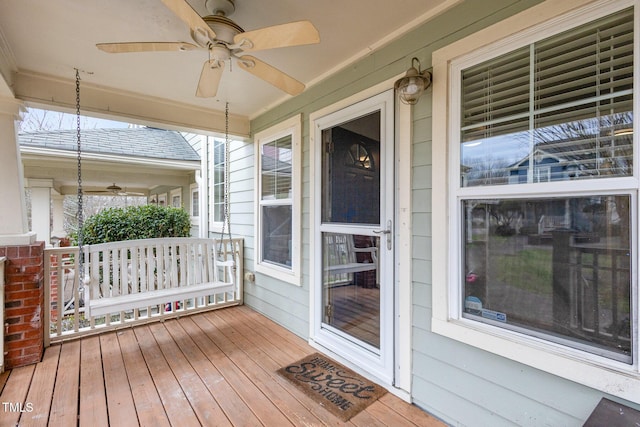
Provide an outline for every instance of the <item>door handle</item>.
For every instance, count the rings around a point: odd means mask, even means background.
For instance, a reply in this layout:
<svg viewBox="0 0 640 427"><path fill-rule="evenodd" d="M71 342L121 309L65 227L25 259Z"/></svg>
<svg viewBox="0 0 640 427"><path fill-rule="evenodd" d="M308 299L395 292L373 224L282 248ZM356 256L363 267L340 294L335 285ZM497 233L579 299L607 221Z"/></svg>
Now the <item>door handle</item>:
<svg viewBox="0 0 640 427"><path fill-rule="evenodd" d="M387 240L387 249L390 250L392 249L392 221L388 219L387 224L387 228L382 230L373 230L373 233L378 234L385 234L387 237L386 242Z"/></svg>

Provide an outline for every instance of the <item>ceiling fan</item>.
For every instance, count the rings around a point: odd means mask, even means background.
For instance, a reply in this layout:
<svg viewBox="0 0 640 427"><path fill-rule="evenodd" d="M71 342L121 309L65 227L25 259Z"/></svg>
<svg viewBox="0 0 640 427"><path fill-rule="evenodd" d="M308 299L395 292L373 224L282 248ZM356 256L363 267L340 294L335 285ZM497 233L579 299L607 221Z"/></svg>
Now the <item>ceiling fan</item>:
<svg viewBox="0 0 640 427"><path fill-rule="evenodd" d="M207 50L210 58L203 65L196 93L197 97L212 97L216 95L226 62L233 58L242 69L292 95L300 94L305 88L303 83L253 56L244 53L274 48L320 43L319 33L310 21L300 21L267 27L246 32L232 20L227 17L235 11L235 0L205 0L205 6L211 15L202 17L184 0L161 0L165 5L190 28L192 38L195 44L183 42L147 42L101 43L96 45L100 50L110 53L121 53L163 51L185 51L198 49Z"/></svg>
<svg viewBox="0 0 640 427"><path fill-rule="evenodd" d="M85 191L86 194L91 195L105 195L126 196L145 196L145 193L135 192L130 192L125 189L124 192L121 186L114 184L107 186L105 190L93 190Z"/></svg>

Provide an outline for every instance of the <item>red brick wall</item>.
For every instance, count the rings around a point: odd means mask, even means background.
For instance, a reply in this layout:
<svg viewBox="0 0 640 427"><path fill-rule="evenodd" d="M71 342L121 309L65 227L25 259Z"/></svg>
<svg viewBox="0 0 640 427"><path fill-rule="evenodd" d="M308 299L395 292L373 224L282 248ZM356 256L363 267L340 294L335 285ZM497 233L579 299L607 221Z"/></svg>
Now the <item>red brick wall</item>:
<svg viewBox="0 0 640 427"><path fill-rule="evenodd" d="M8 259L5 264L5 322L8 326L5 331L5 363L7 369L35 363L41 360L44 346L44 324L43 320L44 302L44 242L37 242L31 245L0 247L0 256L4 256Z"/></svg>

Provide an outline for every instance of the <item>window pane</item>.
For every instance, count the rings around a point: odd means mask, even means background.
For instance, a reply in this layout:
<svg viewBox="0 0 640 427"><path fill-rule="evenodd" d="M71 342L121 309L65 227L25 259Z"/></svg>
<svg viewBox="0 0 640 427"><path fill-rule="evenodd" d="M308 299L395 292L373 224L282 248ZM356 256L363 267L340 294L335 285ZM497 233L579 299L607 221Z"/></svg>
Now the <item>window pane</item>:
<svg viewBox="0 0 640 427"><path fill-rule="evenodd" d="M499 185L598 178L617 176L631 176L633 172L632 130L633 124L633 10L629 9L466 69L462 72L461 157L461 186Z"/></svg>
<svg viewBox="0 0 640 427"><path fill-rule="evenodd" d="M224 217L224 204L222 203L216 203L218 204L214 204L213 209L214 218L215 222L223 222L225 218Z"/></svg>
<svg viewBox="0 0 640 427"><path fill-rule="evenodd" d="M199 214L199 190L193 190L191 194L192 194L192 196L191 215L195 217L200 215Z"/></svg>
<svg viewBox="0 0 640 427"><path fill-rule="evenodd" d="M277 206L262 206L262 261L273 263L284 267L291 268L292 264L292 207L289 205L279 205Z"/></svg>
<svg viewBox="0 0 640 427"><path fill-rule="evenodd" d="M262 185L261 193L263 200L291 198L292 182L291 183L292 163L292 141L291 134L280 139L263 145L261 149L261 163Z"/></svg>
<svg viewBox="0 0 640 427"><path fill-rule="evenodd" d="M226 142L223 140L216 139L213 141L212 160L212 166L213 170L210 174L211 181L210 186L212 193L211 203L212 205L212 219L214 223L219 223L224 221L224 201L225 179L225 146Z"/></svg>
<svg viewBox="0 0 640 427"><path fill-rule="evenodd" d="M468 200L463 202L463 226L464 233L463 316L561 343L631 364L631 334L630 199L628 195L565 198Z"/></svg>

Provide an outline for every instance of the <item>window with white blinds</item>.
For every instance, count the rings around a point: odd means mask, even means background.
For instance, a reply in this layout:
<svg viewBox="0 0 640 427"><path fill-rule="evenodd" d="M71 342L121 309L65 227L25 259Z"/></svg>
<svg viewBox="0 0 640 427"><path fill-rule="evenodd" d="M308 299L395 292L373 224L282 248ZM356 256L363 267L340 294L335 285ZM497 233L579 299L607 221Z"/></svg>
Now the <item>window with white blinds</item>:
<svg viewBox="0 0 640 427"><path fill-rule="evenodd" d="M262 235L262 262L269 263L285 268L291 268L292 262L291 242L293 230L292 189L292 135L288 135L267 143L262 144L261 149L260 167L261 179L260 220Z"/></svg>
<svg viewBox="0 0 640 427"><path fill-rule="evenodd" d="M590 23L537 42L463 70L461 83L460 168L462 186L473 186L530 183L537 182L538 167L550 171L549 180L553 181L628 176L633 175L633 38L633 9L629 8Z"/></svg>
<svg viewBox="0 0 640 427"><path fill-rule="evenodd" d="M559 343L625 363L632 363L631 321L633 314L630 252L633 239L630 217L631 197L638 189L600 181L598 189L589 190L589 179L633 176L633 120L634 10L628 8L461 70L460 161L461 187L469 187L460 198L459 219L463 279L461 283L463 317ZM513 196L501 196L497 185L535 184ZM580 180L581 198L567 192L575 186L549 187L549 182ZM539 199L537 185L543 185L549 198Z"/></svg>
<svg viewBox="0 0 640 427"><path fill-rule="evenodd" d="M433 52L434 81L432 157L433 178L432 203L432 265L444 266L432 270L432 329L435 333L640 404L637 385L640 379L638 273L639 184L637 167L638 125L634 112L640 104L634 93L638 55L639 10L637 0L598 0L573 2L544 1L514 16Z"/></svg>
<svg viewBox="0 0 640 427"><path fill-rule="evenodd" d="M297 115L256 134L256 149L255 154L257 160L255 202L256 271L295 285L300 285L300 249L301 243L300 224L301 199L300 195L301 181L301 116Z"/></svg>

